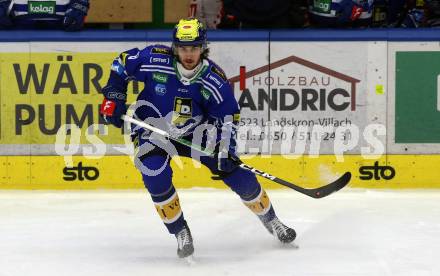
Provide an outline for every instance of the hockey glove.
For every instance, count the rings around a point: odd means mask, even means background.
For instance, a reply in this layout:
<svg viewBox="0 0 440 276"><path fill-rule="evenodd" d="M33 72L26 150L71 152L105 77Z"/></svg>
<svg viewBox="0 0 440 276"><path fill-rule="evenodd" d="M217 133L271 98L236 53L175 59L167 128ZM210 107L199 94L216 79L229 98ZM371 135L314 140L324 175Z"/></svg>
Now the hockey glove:
<svg viewBox="0 0 440 276"><path fill-rule="evenodd" d="M104 99L100 109L100 113L108 124L112 124L116 127L121 128L123 124L121 117L123 115L127 112L126 101L126 93L120 92L113 87L109 85L101 89L104 96Z"/></svg>
<svg viewBox="0 0 440 276"><path fill-rule="evenodd" d="M7 29L11 27L12 27L13 24L9 16L8 10L11 3L11 0L0 0L0 29Z"/></svg>
<svg viewBox="0 0 440 276"><path fill-rule="evenodd" d="M78 31L82 29L84 22L86 16L89 8L89 0L72 0L70 3L65 15L63 22L64 29L67 31Z"/></svg>
<svg viewBox="0 0 440 276"><path fill-rule="evenodd" d="M420 9L413 9L409 11L402 23L401 26L405 28L417 28L421 26L422 26L423 23L425 18L424 17L424 10Z"/></svg>
<svg viewBox="0 0 440 276"><path fill-rule="evenodd" d="M231 172L237 168L239 164L239 160L238 156L234 153L224 152L220 152L216 154L217 162L217 169L222 172L230 173Z"/></svg>
<svg viewBox="0 0 440 276"><path fill-rule="evenodd" d="M236 145L237 147L236 138L236 125L232 123L226 123L221 126L221 138L216 148L216 152L217 152L215 156L217 160L217 169L222 172L230 173L238 167L240 161L236 153Z"/></svg>
<svg viewBox="0 0 440 276"><path fill-rule="evenodd" d="M372 9L373 1L369 0L344 0L339 3L338 4L337 15L338 13L338 21L341 23L346 23L354 21L360 18L361 14L364 12L369 11Z"/></svg>

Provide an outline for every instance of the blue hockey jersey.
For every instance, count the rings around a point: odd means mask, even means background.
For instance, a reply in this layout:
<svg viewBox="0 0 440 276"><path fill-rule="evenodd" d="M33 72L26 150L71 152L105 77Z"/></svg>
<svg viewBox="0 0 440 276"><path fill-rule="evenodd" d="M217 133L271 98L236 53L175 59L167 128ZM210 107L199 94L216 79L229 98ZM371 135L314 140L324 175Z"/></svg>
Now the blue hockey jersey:
<svg viewBox="0 0 440 276"><path fill-rule="evenodd" d="M120 91L126 91L127 85L130 80L137 80L145 83L145 88L139 95L137 99L136 116L141 119L168 131L173 130L181 133L173 133L182 136L190 133L194 128L203 123L208 122L220 125L224 123L224 119L228 116L234 120L238 119L239 107L229 83L222 69L212 61L208 59L202 59L202 67L196 75L190 79L181 76L176 67L176 60L170 47L162 45L153 45L140 50L136 48L124 52L113 62L111 75L108 84ZM155 118L161 118L162 123L164 118L167 125L150 121Z"/></svg>

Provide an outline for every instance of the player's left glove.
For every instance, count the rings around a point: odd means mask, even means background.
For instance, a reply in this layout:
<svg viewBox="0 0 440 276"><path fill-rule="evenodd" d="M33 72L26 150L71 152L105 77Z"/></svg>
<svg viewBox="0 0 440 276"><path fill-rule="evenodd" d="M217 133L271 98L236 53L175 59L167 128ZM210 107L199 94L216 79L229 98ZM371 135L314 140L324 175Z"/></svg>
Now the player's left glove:
<svg viewBox="0 0 440 276"><path fill-rule="evenodd" d="M63 26L66 31L78 31L82 29L86 15L87 15L89 7L89 0L71 0L71 1L65 14L65 16L63 22Z"/></svg>

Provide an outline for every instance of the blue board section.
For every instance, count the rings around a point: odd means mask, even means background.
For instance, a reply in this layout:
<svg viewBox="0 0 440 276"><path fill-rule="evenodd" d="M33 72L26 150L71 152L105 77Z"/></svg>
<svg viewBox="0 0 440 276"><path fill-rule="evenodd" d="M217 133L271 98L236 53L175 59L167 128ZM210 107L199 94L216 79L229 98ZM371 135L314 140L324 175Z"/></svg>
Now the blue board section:
<svg viewBox="0 0 440 276"><path fill-rule="evenodd" d="M345 30L305 29L303 30L281 31L209 31L208 36L209 41L440 41L440 29L375 29ZM73 33L61 31L46 31L24 30L22 31L0 31L0 42L39 42L50 41L55 42L59 41L86 42L94 41L99 42L130 41L152 41L171 42L171 30L91 30Z"/></svg>

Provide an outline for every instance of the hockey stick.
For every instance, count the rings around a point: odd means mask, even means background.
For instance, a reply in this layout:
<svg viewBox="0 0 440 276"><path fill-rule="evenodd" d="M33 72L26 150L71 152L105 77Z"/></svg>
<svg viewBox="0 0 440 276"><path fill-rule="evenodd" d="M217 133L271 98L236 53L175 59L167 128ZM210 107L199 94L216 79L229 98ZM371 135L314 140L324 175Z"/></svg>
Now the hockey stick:
<svg viewBox="0 0 440 276"><path fill-rule="evenodd" d="M237 163L240 167L264 178L268 179L284 186L288 187L313 198L321 198L330 195L330 194L339 190L346 186L349 182L351 178L351 173L349 172L344 173L340 178L331 183L317 188L309 189L304 188L292 183L286 181L263 171L257 169L244 163L238 158L232 158L233 161ZM124 115L120 118L125 121L136 125L143 128L147 129L160 135L166 138L174 141L189 147L196 150L205 155L209 156L213 156L216 152L205 149L198 145L192 144L191 142L184 139L171 136L169 133L160 129L126 115Z"/></svg>

